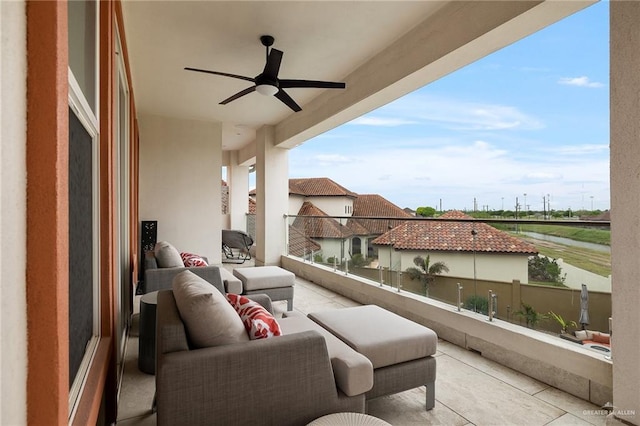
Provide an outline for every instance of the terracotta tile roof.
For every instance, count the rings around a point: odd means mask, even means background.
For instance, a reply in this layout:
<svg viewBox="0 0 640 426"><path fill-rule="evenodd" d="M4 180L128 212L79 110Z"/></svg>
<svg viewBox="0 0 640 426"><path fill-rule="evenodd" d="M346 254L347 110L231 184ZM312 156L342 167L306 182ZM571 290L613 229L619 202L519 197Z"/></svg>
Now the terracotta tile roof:
<svg viewBox="0 0 640 426"><path fill-rule="evenodd" d="M401 217L410 217L412 216L399 207L377 194L359 194L354 201L352 218L347 224L350 228L357 229L356 224L360 228L364 228L367 233L355 232L360 235L369 235L382 234L397 226L402 223L402 220L357 219L357 217L371 216L374 217L388 217L392 218Z"/></svg>
<svg viewBox="0 0 640 426"><path fill-rule="evenodd" d="M321 246L305 236L301 231L290 225L289 230L289 254L299 257L303 257L305 253L309 254L310 252L315 251L319 251L321 248Z"/></svg>
<svg viewBox="0 0 640 426"><path fill-rule="evenodd" d="M294 221L292 226L310 238L344 238L352 236L353 232L346 226L341 226L339 222L329 217L323 218L311 218L303 216L327 216L325 212L318 208L310 202L304 202L298 213L298 217Z"/></svg>
<svg viewBox="0 0 640 426"><path fill-rule="evenodd" d="M352 219L348 219L346 225L347 228L355 235L361 235L365 236L367 235L371 235L371 232L362 224L361 224L359 220Z"/></svg>
<svg viewBox="0 0 640 426"><path fill-rule="evenodd" d="M249 205L248 203L249 209L249 214L256 214L256 202L251 198L249 198Z"/></svg>
<svg viewBox="0 0 640 426"><path fill-rule="evenodd" d="M397 250L447 251L480 252L531 254L536 254L537 251L534 246L507 233L496 229L484 223L458 222L449 221L445 219L458 218L471 218L461 212L448 212L438 220L426 221L407 221L371 242L378 245L391 245ZM474 228L477 232L475 243L471 232Z"/></svg>
<svg viewBox="0 0 640 426"><path fill-rule="evenodd" d="M338 196L357 197L357 194L352 192L328 178L324 177L320 178L305 178L289 179L289 190L290 194L295 194L307 196Z"/></svg>

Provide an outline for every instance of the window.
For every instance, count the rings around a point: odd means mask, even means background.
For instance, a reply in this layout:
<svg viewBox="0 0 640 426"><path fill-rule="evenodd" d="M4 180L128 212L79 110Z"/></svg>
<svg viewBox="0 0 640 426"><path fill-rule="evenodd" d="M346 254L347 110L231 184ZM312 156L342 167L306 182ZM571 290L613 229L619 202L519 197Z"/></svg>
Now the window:
<svg viewBox="0 0 640 426"><path fill-rule="evenodd" d="M116 23L114 21L115 44L117 60L114 65L114 86L117 90L115 91L114 116L114 134L116 138L116 171L117 184L115 189L118 206L117 211L117 230L118 234L117 243L117 272L119 279L119 290L117 294L117 308L118 316L117 321L116 342L118 349L118 362L122 362L128 328L130 324L133 290L130 262L130 222L129 218L130 206L130 183L129 166L130 162L129 119L129 93L126 72L122 52L121 42Z"/></svg>
<svg viewBox="0 0 640 426"><path fill-rule="evenodd" d="M98 122L99 118L97 89L98 85L98 8L95 0L68 2L69 31L69 231L69 417L73 418L78 400L97 347L100 327L99 250L99 144Z"/></svg>

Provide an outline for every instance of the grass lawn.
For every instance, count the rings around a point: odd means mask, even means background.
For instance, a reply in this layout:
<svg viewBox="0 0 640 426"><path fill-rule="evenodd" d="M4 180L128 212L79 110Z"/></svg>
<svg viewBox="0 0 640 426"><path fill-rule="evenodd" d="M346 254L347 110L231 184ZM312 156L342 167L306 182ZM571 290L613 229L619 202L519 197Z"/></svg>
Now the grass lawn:
<svg viewBox="0 0 640 426"><path fill-rule="evenodd" d="M529 280L529 284L545 286L557 287L568 288L568 286L564 285L565 284L555 282L537 281L533 280Z"/></svg>
<svg viewBox="0 0 640 426"><path fill-rule="evenodd" d="M564 262L574 266L605 277L611 276L611 267L610 254L589 249L565 246L562 248L553 248L540 245L536 243L536 246L540 254L553 258L562 258Z"/></svg>
<svg viewBox="0 0 640 426"><path fill-rule="evenodd" d="M546 225L528 225L520 225L520 229L524 231L535 232L543 234L566 238L578 241L600 244L610 246L610 230L606 230L589 228L584 228L568 226Z"/></svg>
<svg viewBox="0 0 640 426"><path fill-rule="evenodd" d="M535 245L540 254L556 259L562 258L564 262L571 265L602 276L607 277L611 275L611 261L610 254L590 249L533 239L522 234L511 234L526 240ZM527 231L567 238L579 241L605 245L610 246L610 230L573 227L569 226L545 225L535 225L528 224L520 226L521 231ZM535 283L543 285L551 285L548 283Z"/></svg>

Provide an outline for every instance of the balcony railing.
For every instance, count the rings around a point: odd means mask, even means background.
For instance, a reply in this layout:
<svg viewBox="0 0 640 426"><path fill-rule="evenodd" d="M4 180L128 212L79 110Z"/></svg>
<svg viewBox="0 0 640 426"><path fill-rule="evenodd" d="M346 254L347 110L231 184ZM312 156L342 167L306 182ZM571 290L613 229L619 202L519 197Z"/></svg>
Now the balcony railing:
<svg viewBox="0 0 640 426"><path fill-rule="evenodd" d="M557 334L562 328L558 321L546 317L551 311L567 322L575 321L580 329L581 287L586 283L588 291L589 323L583 327L608 333L611 313L610 268L610 253L605 252L610 223L606 221L580 220L573 218L546 220L532 217L475 219L467 217L435 218L401 217L287 216L287 255L298 257L307 263L323 265L338 273L362 277L399 292L408 292L452 305L452 309L470 311L491 320L497 319ZM594 230L604 241L601 254L588 243L551 235L553 229L567 229ZM526 247L541 254L537 272L550 272L544 281L534 273L536 265L529 266L535 256ZM428 268L442 261L449 271L429 275ZM419 266L413 260L421 256L422 262Z"/></svg>

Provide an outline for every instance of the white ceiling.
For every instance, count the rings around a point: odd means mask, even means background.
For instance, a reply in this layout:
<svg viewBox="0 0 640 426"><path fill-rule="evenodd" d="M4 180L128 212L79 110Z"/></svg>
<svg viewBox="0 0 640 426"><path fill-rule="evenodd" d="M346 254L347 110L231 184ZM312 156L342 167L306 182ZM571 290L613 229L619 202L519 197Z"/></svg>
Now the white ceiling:
<svg viewBox="0 0 640 426"><path fill-rule="evenodd" d="M256 129L266 124L282 127L281 133L296 133L313 126L317 116L318 123L351 108L350 117L380 105L569 14L589 4L592 0L571 2L547 1L542 8L539 1L277 1L123 1L126 40L138 113L219 122L223 123L223 150L239 149L253 141ZM284 52L279 78L348 81L345 93L337 96L320 89L286 89L291 96L304 110L296 114L275 98L252 93L223 106L218 102L253 84L241 80L183 70L186 66L254 77L261 73L265 63L265 49L258 38L265 33L275 38L274 47ZM368 89L384 78L384 89L424 67L422 58L437 51L438 55L428 61L433 64L430 74L394 90L399 93L385 96L365 107L352 108L382 88ZM420 66L395 76L389 69L415 55L404 67ZM330 112L323 103L335 102ZM448 57L445 67L439 59Z"/></svg>
<svg viewBox="0 0 640 426"><path fill-rule="evenodd" d="M294 112L276 99L253 93L224 106L217 103L252 84L235 79L186 71L185 66L207 69L253 77L261 73L265 63L265 49L258 38L265 33L275 37L274 47L284 52L279 77L286 78L339 81L418 23L440 6L441 2L280 2L134 1L123 2L123 13L137 109L139 113L223 122L226 149L234 149L247 138L239 137L264 124L276 124ZM288 94L304 109L306 103L323 91L319 89L287 89Z"/></svg>

